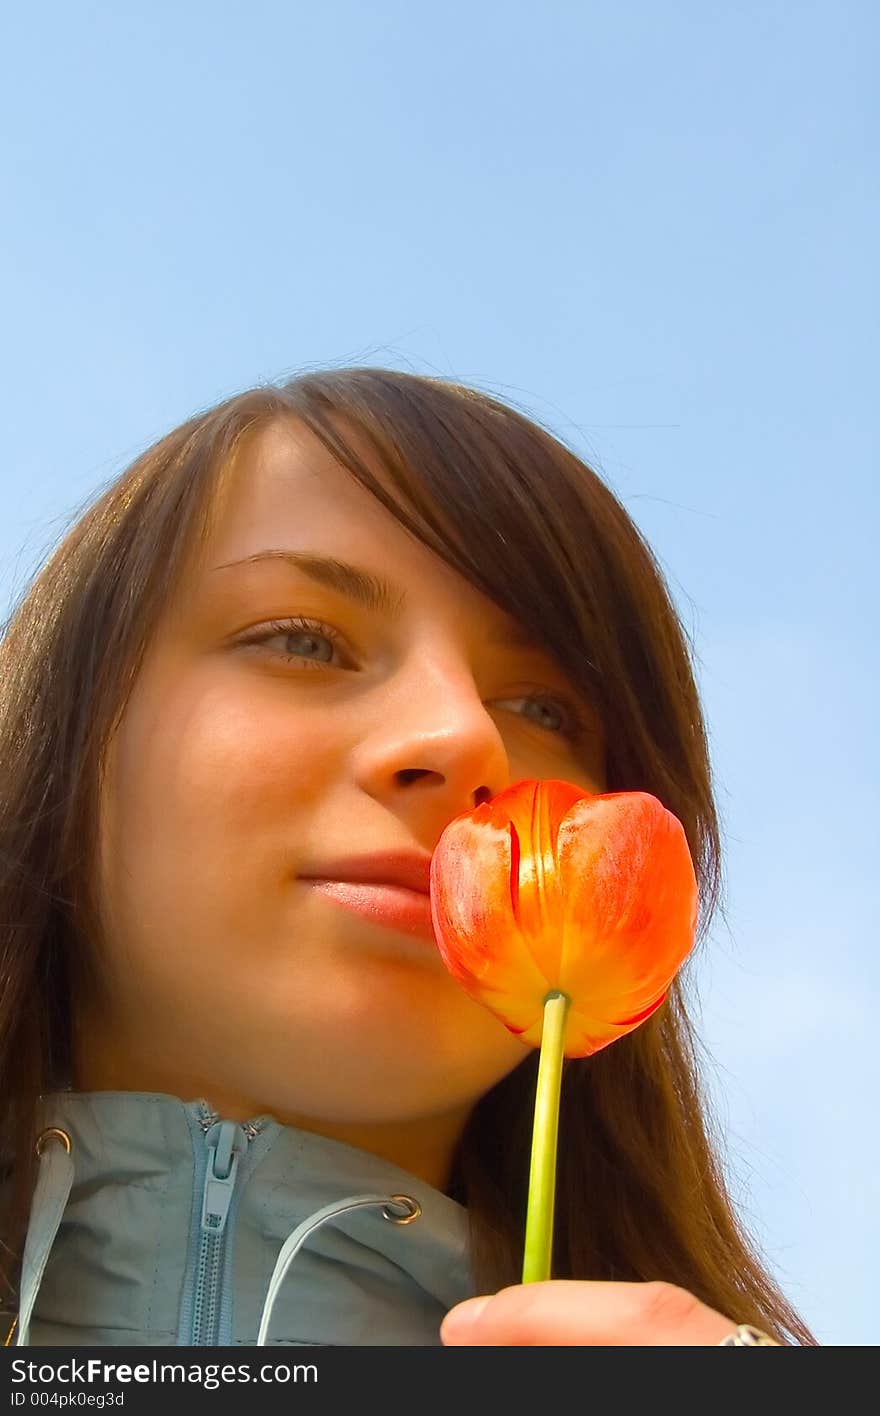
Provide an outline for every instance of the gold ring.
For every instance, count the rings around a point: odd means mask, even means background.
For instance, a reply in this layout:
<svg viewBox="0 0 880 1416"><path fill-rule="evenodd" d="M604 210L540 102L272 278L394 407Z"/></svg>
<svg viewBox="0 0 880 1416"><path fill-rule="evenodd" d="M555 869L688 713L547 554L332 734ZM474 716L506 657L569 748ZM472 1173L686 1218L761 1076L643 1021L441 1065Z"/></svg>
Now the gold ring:
<svg viewBox="0 0 880 1416"><path fill-rule="evenodd" d="M718 1345L743 1346L783 1345L755 1326L748 1324L741 1324L728 1336L723 1339Z"/></svg>
<svg viewBox="0 0 880 1416"><path fill-rule="evenodd" d="M387 1219L401 1225L410 1223L421 1215L422 1211L420 1203L411 1196L396 1194L391 1197L392 1201L396 1204L406 1208L409 1212L400 1216L390 1213L387 1206L383 1207L382 1214Z"/></svg>
<svg viewBox="0 0 880 1416"><path fill-rule="evenodd" d="M71 1152L71 1143L70 1136L62 1129L55 1127L49 1127L42 1131L36 1142L36 1153L38 1157L41 1156L44 1144L49 1138L54 1137L60 1140L64 1146L68 1154Z"/></svg>

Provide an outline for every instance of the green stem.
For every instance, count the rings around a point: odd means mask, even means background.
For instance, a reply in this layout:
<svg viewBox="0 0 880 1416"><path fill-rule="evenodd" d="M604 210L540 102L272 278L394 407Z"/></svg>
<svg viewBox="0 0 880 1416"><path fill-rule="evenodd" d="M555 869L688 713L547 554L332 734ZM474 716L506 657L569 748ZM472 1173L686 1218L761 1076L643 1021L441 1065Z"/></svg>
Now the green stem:
<svg viewBox="0 0 880 1416"><path fill-rule="evenodd" d="M528 1195L522 1283L549 1280L551 1273L558 1123L566 1017L571 1000L563 993L555 991L546 996L538 1070Z"/></svg>

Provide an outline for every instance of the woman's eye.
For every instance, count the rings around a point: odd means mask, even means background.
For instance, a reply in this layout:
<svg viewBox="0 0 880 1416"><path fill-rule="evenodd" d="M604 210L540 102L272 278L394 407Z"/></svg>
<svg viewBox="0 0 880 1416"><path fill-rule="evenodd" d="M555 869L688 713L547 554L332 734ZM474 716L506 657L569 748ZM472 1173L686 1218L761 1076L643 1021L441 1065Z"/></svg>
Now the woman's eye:
<svg viewBox="0 0 880 1416"><path fill-rule="evenodd" d="M566 698L558 698L543 692L538 692L525 697L506 700L496 700L501 703L518 702L530 708L537 708L545 715L549 704L552 721L548 723L533 717L535 725L555 735L575 741L579 740L586 730L586 724L574 703Z"/></svg>
<svg viewBox="0 0 880 1416"><path fill-rule="evenodd" d="M297 660L305 664L320 667L332 660L336 644L342 640L340 634L331 627L318 622L300 618L281 622L274 622L238 641L244 644L262 644L276 638L284 640L286 645L293 643L297 646L294 650L281 653L280 657L290 661ZM320 649L321 641L331 650L327 656L312 657L312 651L317 645Z"/></svg>

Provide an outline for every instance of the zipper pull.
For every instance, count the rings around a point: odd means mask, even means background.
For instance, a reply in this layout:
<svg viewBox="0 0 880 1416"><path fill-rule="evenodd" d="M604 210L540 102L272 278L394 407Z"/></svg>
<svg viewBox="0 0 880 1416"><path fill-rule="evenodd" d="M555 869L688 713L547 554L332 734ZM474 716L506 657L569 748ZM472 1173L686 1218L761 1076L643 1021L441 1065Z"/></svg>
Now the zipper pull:
<svg viewBox="0 0 880 1416"><path fill-rule="evenodd" d="M248 1146L248 1137L243 1127L234 1121L227 1120L214 1123L205 1134L205 1141L209 1149L208 1167L204 1186L201 1221L201 1231L215 1234L222 1232L225 1226L234 1189L240 1157Z"/></svg>

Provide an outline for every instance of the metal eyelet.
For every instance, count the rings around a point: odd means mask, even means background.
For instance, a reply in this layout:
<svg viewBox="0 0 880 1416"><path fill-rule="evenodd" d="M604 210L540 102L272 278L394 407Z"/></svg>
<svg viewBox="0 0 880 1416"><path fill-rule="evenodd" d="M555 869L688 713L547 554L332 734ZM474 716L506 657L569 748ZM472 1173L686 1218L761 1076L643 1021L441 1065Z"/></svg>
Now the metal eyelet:
<svg viewBox="0 0 880 1416"><path fill-rule="evenodd" d="M64 1146L69 1155L71 1152L71 1139L68 1133L62 1129L54 1127L50 1127L42 1131L36 1142L36 1154L40 1158L46 1141L53 1137L57 1138Z"/></svg>
<svg viewBox="0 0 880 1416"><path fill-rule="evenodd" d="M390 1213L388 1207L384 1206L382 1210L383 1217L396 1224L407 1224L418 1218L422 1212L422 1208L419 1202L411 1196L396 1194L391 1197L394 1203L405 1207L409 1213L399 1216Z"/></svg>

